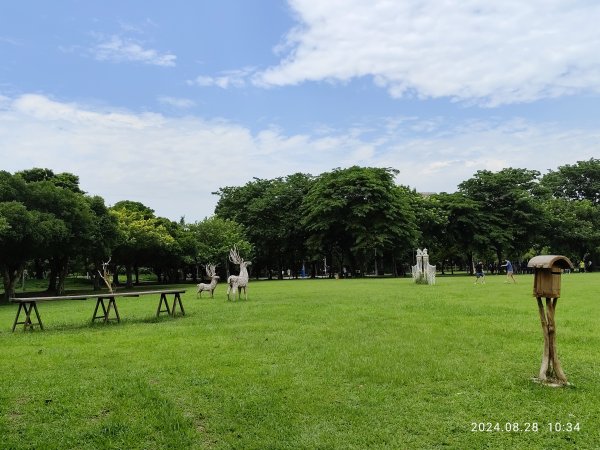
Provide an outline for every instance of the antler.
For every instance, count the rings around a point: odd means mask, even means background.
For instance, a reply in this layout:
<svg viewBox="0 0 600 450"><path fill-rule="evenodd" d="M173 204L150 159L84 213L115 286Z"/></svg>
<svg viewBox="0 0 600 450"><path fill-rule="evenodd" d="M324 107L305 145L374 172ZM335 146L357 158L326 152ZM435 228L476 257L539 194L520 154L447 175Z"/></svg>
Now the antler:
<svg viewBox="0 0 600 450"><path fill-rule="evenodd" d="M98 272L100 276L103 280L107 287L110 293L113 293L113 290L111 280L111 274L109 269L109 265L112 258L108 258L110 259L106 262L102 262L102 267L103 271L101 273L98 269Z"/></svg>
<svg viewBox="0 0 600 450"><path fill-rule="evenodd" d="M239 252L237 248L238 247L234 245L234 247L230 250L229 259L232 263L238 264L238 265L244 262L244 260L240 257Z"/></svg>
<svg viewBox="0 0 600 450"><path fill-rule="evenodd" d="M214 264L207 264L206 267L206 273L208 277L212 278L216 273L216 265Z"/></svg>

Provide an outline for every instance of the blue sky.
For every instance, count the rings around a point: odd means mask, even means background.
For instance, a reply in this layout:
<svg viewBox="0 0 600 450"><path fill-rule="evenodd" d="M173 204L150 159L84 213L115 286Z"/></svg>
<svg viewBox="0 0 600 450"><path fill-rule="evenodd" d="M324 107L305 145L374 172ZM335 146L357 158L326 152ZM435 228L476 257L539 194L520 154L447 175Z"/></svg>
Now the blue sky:
<svg viewBox="0 0 600 450"><path fill-rule="evenodd" d="M399 168L398 182L423 191L455 191L457 184L483 169L496 170L512 166L545 171L600 155L600 30L600 5L593 1L473 1L406 0L402 1L318 0L123 1L18 1L0 5L0 168L13 172L38 166L79 174L82 188L112 204L122 199L141 201L162 216L194 222L212 214L217 198L210 193L223 186L243 184L254 177L271 178L299 171L314 174L355 164Z"/></svg>

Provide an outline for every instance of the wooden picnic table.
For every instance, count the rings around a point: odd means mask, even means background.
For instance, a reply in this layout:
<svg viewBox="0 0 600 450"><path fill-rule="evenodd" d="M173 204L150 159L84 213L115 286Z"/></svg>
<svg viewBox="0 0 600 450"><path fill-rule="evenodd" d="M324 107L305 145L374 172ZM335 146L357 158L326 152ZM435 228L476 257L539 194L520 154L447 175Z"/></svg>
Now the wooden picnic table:
<svg viewBox="0 0 600 450"><path fill-rule="evenodd" d="M156 314L158 316L165 312L175 318L176 308L178 304L183 316L185 313L180 294L185 293L187 290L175 289L169 289L167 290L153 290L133 292L126 291L109 293L56 296L38 297L19 297L11 298L10 301L19 305L12 329L13 333L17 325L23 324L25 330L29 328L33 329L37 325L43 330L43 326L37 306L38 302L65 300L84 300L89 298L93 298L97 299L92 321L102 320L106 323L111 320L121 321L116 302L116 297L138 297L142 295L156 294L160 294L160 298ZM166 297L170 294L174 294L172 307L170 307ZM18 321L22 311L25 315L24 321ZM37 323L32 322L32 312L34 312ZM111 311L114 311L114 317L110 317Z"/></svg>

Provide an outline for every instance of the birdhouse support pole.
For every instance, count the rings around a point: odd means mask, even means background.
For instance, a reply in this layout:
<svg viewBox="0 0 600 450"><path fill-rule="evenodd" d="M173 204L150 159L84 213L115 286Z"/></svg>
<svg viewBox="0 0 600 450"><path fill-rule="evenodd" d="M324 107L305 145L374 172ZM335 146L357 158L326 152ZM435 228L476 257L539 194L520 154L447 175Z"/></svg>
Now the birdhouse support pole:
<svg viewBox="0 0 600 450"><path fill-rule="evenodd" d="M557 382L561 384L567 384L567 380L559 361L556 349L556 336L555 313L558 298L553 298L546 297L546 309L544 306L541 297L537 297L538 306L544 339L544 350L539 375L540 380L546 382Z"/></svg>

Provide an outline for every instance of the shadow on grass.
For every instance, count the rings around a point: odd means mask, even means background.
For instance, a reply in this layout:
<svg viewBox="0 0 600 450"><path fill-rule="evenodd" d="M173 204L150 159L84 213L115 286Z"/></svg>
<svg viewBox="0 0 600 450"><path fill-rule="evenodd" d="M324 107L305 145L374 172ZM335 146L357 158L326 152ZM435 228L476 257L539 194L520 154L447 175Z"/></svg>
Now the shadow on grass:
<svg viewBox="0 0 600 450"><path fill-rule="evenodd" d="M92 330L96 331L103 330L114 327L127 327L128 325L147 324L158 324L183 319L189 316L193 316L193 314L186 314L186 317L180 314L173 317L165 315L139 318L129 318L121 319L119 323L115 320L109 320L108 322L98 321L92 322L89 319L82 323L62 322L48 324L44 322L44 330L40 330L37 324L32 331L31 329L26 330L20 325L15 329L15 333L19 332L23 333L40 332L71 331Z"/></svg>

